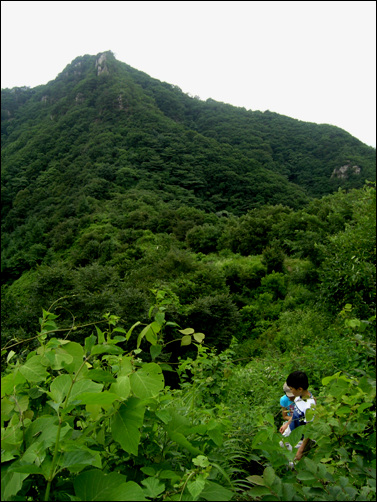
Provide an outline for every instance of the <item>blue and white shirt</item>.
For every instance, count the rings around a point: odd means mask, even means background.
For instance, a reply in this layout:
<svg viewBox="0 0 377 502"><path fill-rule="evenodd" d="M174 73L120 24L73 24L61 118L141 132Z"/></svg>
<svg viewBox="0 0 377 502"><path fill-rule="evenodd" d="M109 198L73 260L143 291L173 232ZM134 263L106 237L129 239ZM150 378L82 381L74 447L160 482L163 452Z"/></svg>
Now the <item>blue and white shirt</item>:
<svg viewBox="0 0 377 502"><path fill-rule="evenodd" d="M294 409L291 423L290 423L289 427L291 431L301 425L305 425L307 422L306 417L306 413L308 409L315 407L316 403L315 399L314 399L312 394L310 392L310 397L305 400L300 397L296 397L294 403Z"/></svg>
<svg viewBox="0 0 377 502"><path fill-rule="evenodd" d="M311 393L310 392L310 397L305 400L300 397L296 397L294 403L294 407L292 419L287 428L283 434L285 437L289 436L292 431L296 428L307 423L306 417L306 413L308 409L315 407L316 402Z"/></svg>

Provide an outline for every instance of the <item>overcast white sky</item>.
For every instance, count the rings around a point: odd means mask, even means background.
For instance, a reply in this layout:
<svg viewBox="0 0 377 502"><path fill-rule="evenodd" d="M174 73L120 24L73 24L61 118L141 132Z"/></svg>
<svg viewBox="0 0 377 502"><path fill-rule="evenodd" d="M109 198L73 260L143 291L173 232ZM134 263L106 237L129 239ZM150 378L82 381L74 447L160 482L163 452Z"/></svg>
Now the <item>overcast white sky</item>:
<svg viewBox="0 0 377 502"><path fill-rule="evenodd" d="M34 87L52 80L77 56L112 50L117 59L162 81L177 85L185 92L205 100L209 98L254 110L268 110L309 122L333 124L344 129L368 145L376 147L376 1L352 1L59 1L1 1L1 88L20 86Z"/></svg>

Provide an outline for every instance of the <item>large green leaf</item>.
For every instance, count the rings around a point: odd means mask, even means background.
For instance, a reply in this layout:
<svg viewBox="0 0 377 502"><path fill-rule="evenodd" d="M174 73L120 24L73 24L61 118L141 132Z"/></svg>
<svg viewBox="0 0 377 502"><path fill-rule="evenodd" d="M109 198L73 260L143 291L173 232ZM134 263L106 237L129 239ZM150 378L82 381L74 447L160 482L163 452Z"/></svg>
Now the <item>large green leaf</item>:
<svg viewBox="0 0 377 502"><path fill-rule="evenodd" d="M155 363L147 363L140 369L134 373L130 377L131 389L136 396L142 399L154 397L164 388L164 378L160 366Z"/></svg>
<svg viewBox="0 0 377 502"><path fill-rule="evenodd" d="M14 472L32 474L41 474L43 473L42 469L35 464L30 464L20 465L20 463L14 462L16 463L12 463L10 467L9 472Z"/></svg>
<svg viewBox="0 0 377 502"><path fill-rule="evenodd" d="M8 466L2 465L1 468L1 500L6 501L11 500L12 497L17 494L22 487L23 481L30 474L26 473L8 472Z"/></svg>
<svg viewBox="0 0 377 502"><path fill-rule="evenodd" d="M56 435L58 427L58 418L55 416L42 416L33 421L26 431L25 434L25 439L26 447L28 447L37 440L34 438L38 438L38 441L45 441L48 448L56 439Z"/></svg>
<svg viewBox="0 0 377 502"><path fill-rule="evenodd" d="M140 435L139 428L142 426L145 412L145 406L141 404L139 399L131 397L124 403L120 407L111 420L111 433L114 440L117 441L126 452L136 455L138 454L138 447L140 440Z"/></svg>
<svg viewBox="0 0 377 502"><path fill-rule="evenodd" d="M91 335L85 339L84 349L86 356L89 356L91 352L92 348L95 344L97 340L98 339L94 336L96 335Z"/></svg>
<svg viewBox="0 0 377 502"><path fill-rule="evenodd" d="M261 476L257 475L252 475L245 478L250 482L261 486L265 486L265 482L263 478Z"/></svg>
<svg viewBox="0 0 377 502"><path fill-rule="evenodd" d="M14 392L14 388L19 384L26 382L26 380L24 376L18 371L13 371L13 372L1 378L1 397L12 394Z"/></svg>
<svg viewBox="0 0 377 502"><path fill-rule="evenodd" d="M20 458L19 461L12 464L12 471L19 472L30 472L32 471L20 470L19 469L20 466L30 465L34 465L40 467L44 461L48 452L48 443L53 444L48 441L43 440L45 439L39 439L43 436L39 436L26 450Z"/></svg>
<svg viewBox="0 0 377 502"><path fill-rule="evenodd" d="M102 344L106 341L105 340L104 334L100 328L96 325L95 327L97 332L98 338L98 344Z"/></svg>
<svg viewBox="0 0 377 502"><path fill-rule="evenodd" d="M316 476L312 473L308 471L304 470L300 470L297 474L296 477L301 481L303 481L307 483L309 482L313 482L316 480Z"/></svg>
<svg viewBox="0 0 377 502"><path fill-rule="evenodd" d="M188 434L192 433L194 428L192 428L190 422L187 417L177 414L179 413L171 412L171 419L168 423L166 429L170 438L179 445L186 449L194 455L202 455L203 452L191 444L187 437Z"/></svg>
<svg viewBox="0 0 377 502"><path fill-rule="evenodd" d="M72 380L70 376L65 374L59 376L54 379L50 386L50 391L49 396L57 403L62 403L67 394L72 383Z"/></svg>
<svg viewBox="0 0 377 502"><path fill-rule="evenodd" d="M126 340L127 342L130 337L134 328L142 323L139 321L137 321L128 331L126 335Z"/></svg>
<svg viewBox="0 0 377 502"><path fill-rule="evenodd" d="M84 358L84 350L82 346L78 343L74 342L70 342L64 346L64 351L73 357L71 362L62 361L61 363L68 373L76 373L81 367L80 373L78 376L78 380L84 377L87 371L87 367L85 365L81 368Z"/></svg>
<svg viewBox="0 0 377 502"><path fill-rule="evenodd" d="M203 454L203 452L197 448L192 445L182 433L174 431L169 431L169 435L172 440L187 450L194 455L199 455Z"/></svg>
<svg viewBox="0 0 377 502"><path fill-rule="evenodd" d="M55 416L43 416L38 418L33 422L31 424L25 433L25 442L27 447L28 447L35 443L37 438L37 443L43 443L45 448L47 448L51 446L55 443L58 426L58 418ZM61 429L60 436L61 439L66 435L71 428L68 424L64 424Z"/></svg>
<svg viewBox="0 0 377 502"><path fill-rule="evenodd" d="M153 321L150 325L151 328L155 334L159 333L161 331L162 325L161 323L157 321Z"/></svg>
<svg viewBox="0 0 377 502"><path fill-rule="evenodd" d="M289 501L295 500L296 491L294 487L291 483L283 483L282 486L282 500Z"/></svg>
<svg viewBox="0 0 377 502"><path fill-rule="evenodd" d="M196 331L192 328L188 328L181 330L177 330L184 335L190 335L194 333Z"/></svg>
<svg viewBox="0 0 377 502"><path fill-rule="evenodd" d="M170 411L165 409L166 410L157 410L155 413L158 418L165 424L167 424L172 417L171 416Z"/></svg>
<svg viewBox="0 0 377 502"><path fill-rule="evenodd" d="M124 502L124 501L131 502L143 502L147 500L144 495L144 493L142 489L137 483L132 481L125 482L120 485L109 494L109 498L108 500Z"/></svg>
<svg viewBox="0 0 377 502"><path fill-rule="evenodd" d="M189 480L187 484L187 487L194 500L198 499L197 498L203 490L205 485L205 481L204 474L200 474L196 476L194 480Z"/></svg>
<svg viewBox="0 0 377 502"><path fill-rule="evenodd" d="M19 368L20 373L25 377L27 381L32 382L39 382L43 381L47 378L48 374L45 367L41 364L42 356L40 355L35 355L26 361L24 365Z"/></svg>
<svg viewBox="0 0 377 502"><path fill-rule="evenodd" d="M12 412L15 406L15 404L14 400L11 400L4 396L1 401L1 420L5 422L9 421L11 417Z"/></svg>
<svg viewBox="0 0 377 502"><path fill-rule="evenodd" d="M181 415L174 411L170 411L170 417L168 431L172 431L179 432L183 434L187 434L191 427L190 420L185 416Z"/></svg>
<svg viewBox="0 0 377 502"><path fill-rule="evenodd" d="M160 329L160 327L157 322L153 322L145 327L140 333L137 340L137 348L139 348L141 342L144 337L153 345L157 343L157 333Z"/></svg>
<svg viewBox="0 0 377 502"><path fill-rule="evenodd" d="M161 345L155 344L157 345L151 345L150 348L150 352L152 360L155 360L160 354L162 350L163 346Z"/></svg>
<svg viewBox="0 0 377 502"><path fill-rule="evenodd" d="M197 341L198 343L202 343L203 339L204 341L205 335L202 333L194 333L193 336L196 342Z"/></svg>
<svg viewBox="0 0 377 502"><path fill-rule="evenodd" d="M117 394L107 391L101 392L85 392L76 396L75 399L80 401L80 404L91 405L95 405L97 404L105 407L112 404L116 400L120 398Z"/></svg>
<svg viewBox="0 0 377 502"><path fill-rule="evenodd" d="M214 442L217 446L221 446L223 443L223 434L220 428L218 429L209 430L208 433L209 436Z"/></svg>
<svg viewBox="0 0 377 502"><path fill-rule="evenodd" d="M215 502L222 502L222 501L226 502L232 499L234 493L230 490L214 482L206 480L204 488L200 495L202 499L203 498L208 501Z"/></svg>
<svg viewBox="0 0 377 502"><path fill-rule="evenodd" d="M63 455L60 460L59 464L61 468L67 468L71 472L75 473L79 472L89 465L93 467L101 468L101 458L99 452L91 450L85 446L81 445L69 444L64 447L65 450Z"/></svg>
<svg viewBox="0 0 377 502"><path fill-rule="evenodd" d="M13 415L6 428L2 428L1 433L2 462L6 461L6 458L11 459L16 453L18 456L19 449L22 444L23 440L23 434L20 426L18 413L17 415Z"/></svg>
<svg viewBox="0 0 377 502"><path fill-rule="evenodd" d="M148 477L141 482L145 487L144 491L147 497L152 499L156 499L165 489L165 484L161 482L158 478L154 477Z"/></svg>
<svg viewBox="0 0 377 502"><path fill-rule="evenodd" d="M108 406L118 399L120 399L118 395L106 390L102 392L85 392L76 396L75 400L80 401L80 404L98 404L103 407L107 407Z"/></svg>
<svg viewBox="0 0 377 502"><path fill-rule="evenodd" d="M163 312L157 312L155 316L154 317L155 321L162 327L164 325L165 319L165 313Z"/></svg>
<svg viewBox="0 0 377 502"><path fill-rule="evenodd" d="M92 350L91 354L93 355L104 354L102 353L111 354L119 354L123 352L123 349L115 345L103 344L101 345L95 345Z"/></svg>
<svg viewBox="0 0 377 502"><path fill-rule="evenodd" d="M247 491L250 496L251 496L251 500L256 500L264 496L265 495L271 495L271 490L268 488L264 486L256 486ZM273 499L270 500L280 500L277 498ZM214 500L224 500L222 499L211 499ZM206 500L212 500L207 498ZM267 500L269 499L264 499Z"/></svg>
<svg viewBox="0 0 377 502"><path fill-rule="evenodd" d="M62 348L57 346L54 350L48 351L43 355L44 359L48 361L48 365L55 370L59 370L69 364L73 361L73 357Z"/></svg>
<svg viewBox="0 0 377 502"><path fill-rule="evenodd" d="M159 478L162 479L169 479L171 480L171 484L175 484L176 482L180 481L182 477L182 473L178 473L170 470L162 470L159 474Z"/></svg>
<svg viewBox="0 0 377 502"><path fill-rule="evenodd" d="M112 374L107 371L99 369L92 369L91 371L90 369L84 377L92 380L96 382L116 382L115 378Z"/></svg>
<svg viewBox="0 0 377 502"><path fill-rule="evenodd" d="M143 502L146 501L143 491L139 485L132 481L127 482L125 475L113 472L107 475L96 469L83 472L76 477L74 481L74 487L76 496L83 501L139 501Z"/></svg>
<svg viewBox="0 0 377 502"><path fill-rule="evenodd" d="M116 383L113 383L110 388L110 392L112 392L122 399L127 399L129 396L131 391L130 380L128 376L118 376Z"/></svg>
<svg viewBox="0 0 377 502"><path fill-rule="evenodd" d="M118 377L121 376L125 376L131 374L133 371L132 357L126 355L122 357L120 364L120 368L118 372Z"/></svg>
<svg viewBox="0 0 377 502"><path fill-rule="evenodd" d="M182 337L181 342L181 346L183 346L190 345L192 340L190 335L186 335Z"/></svg>
<svg viewBox="0 0 377 502"><path fill-rule="evenodd" d="M269 466L265 468L263 473L263 477L266 486L271 487L273 484L276 478L275 472L273 468Z"/></svg>
<svg viewBox="0 0 377 502"><path fill-rule="evenodd" d="M76 382L75 382L73 386L70 394L68 403L72 403L80 394L86 393L88 392L99 393L102 391L103 385L98 383L93 382L90 380L84 379Z"/></svg>
<svg viewBox="0 0 377 502"><path fill-rule="evenodd" d="M327 393L337 398L341 398L342 395L347 393L350 387L351 385L352 387L352 382L349 381L341 377L334 382L332 382L330 387L327 387Z"/></svg>

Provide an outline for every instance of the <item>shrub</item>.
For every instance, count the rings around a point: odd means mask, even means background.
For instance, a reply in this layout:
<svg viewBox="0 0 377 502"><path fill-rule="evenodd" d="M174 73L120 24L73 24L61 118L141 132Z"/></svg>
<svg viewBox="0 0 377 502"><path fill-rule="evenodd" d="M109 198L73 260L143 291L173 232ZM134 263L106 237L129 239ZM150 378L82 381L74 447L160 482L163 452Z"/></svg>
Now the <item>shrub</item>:
<svg viewBox="0 0 377 502"><path fill-rule="evenodd" d="M287 270L289 273L290 281L295 284L303 284L306 286L316 286L318 283L318 270L312 262L308 260L294 260L290 259L286 261L287 265Z"/></svg>
<svg viewBox="0 0 377 502"><path fill-rule="evenodd" d="M260 287L262 278L266 275L266 268L261 263L257 262L246 263L243 261L233 260L232 262L226 263L223 267L224 274L226 279L226 283L229 287L231 292L239 294L243 296L251 296L258 287Z"/></svg>
<svg viewBox="0 0 377 502"><path fill-rule="evenodd" d="M236 331L239 319L239 315L236 307L232 301L230 296L226 294L218 294L220 295L202 297L194 301L188 308L186 322L195 329L203 331L206 336L206 342L209 346L214 347L219 351L226 349L229 345L233 336Z"/></svg>
<svg viewBox="0 0 377 502"><path fill-rule="evenodd" d="M222 293L227 293L228 289L226 285L224 276L219 268L208 264L203 264L194 272L190 274L186 274L174 283L173 288L176 293L184 304L193 302L196 298L205 296L214 295Z"/></svg>
<svg viewBox="0 0 377 502"><path fill-rule="evenodd" d="M354 201L354 218L351 223L347 224L345 230L330 237L329 242L326 247L324 259L319 272L320 286L320 291L323 302L336 312L347 303L357 306L359 316L363 318L371 317L375 312L376 278L376 245L375 241L376 227L376 192L374 188L366 188L358 193L358 199Z"/></svg>
<svg viewBox="0 0 377 502"><path fill-rule="evenodd" d="M261 289L267 292L272 293L273 297L273 300L282 299L286 296L288 289L288 278L285 274L278 272L274 272L268 275L267 275L261 279Z"/></svg>
<svg viewBox="0 0 377 502"><path fill-rule="evenodd" d="M196 226L188 231L186 235L186 243L190 248L192 250L197 253L200 252L207 254L216 251L219 237L221 233L221 229L217 226L208 224L205 224L200 226Z"/></svg>
<svg viewBox="0 0 377 502"><path fill-rule="evenodd" d="M284 265L285 255L283 251L280 247L274 245L266 247L263 251L261 262L265 266L267 270L267 274L274 272L284 272Z"/></svg>
<svg viewBox="0 0 377 502"><path fill-rule="evenodd" d="M96 333L86 337L83 344L53 337L56 332L80 330L74 321L70 328L61 330L56 324L58 316L43 309L39 332L35 336L41 346L24 359L12 350L7 352L7 368L2 377L2 473L1 500L97 500L99 495L107 500L136 500L197 499L200 495L207 500L230 500L234 493L234 487L219 458L228 424L220 419L202 420L201 414L165 386L161 365L154 362L145 362L139 356L141 342L145 339L149 342L152 359L156 359L162 348L158 335L166 324L163 309L159 308L152 322L143 328L137 339L136 350L126 346L132 332L140 323L136 323L128 332L118 325L119 317L108 314L95 327ZM203 338L188 327L180 338L183 346L192 337L200 344Z"/></svg>
<svg viewBox="0 0 377 502"><path fill-rule="evenodd" d="M176 277L182 274L186 274L195 270L197 266L193 259L193 257L186 251L175 248L171 248L168 252L163 260L159 263L159 267L160 273L163 272L165 276L167 274L171 277Z"/></svg>

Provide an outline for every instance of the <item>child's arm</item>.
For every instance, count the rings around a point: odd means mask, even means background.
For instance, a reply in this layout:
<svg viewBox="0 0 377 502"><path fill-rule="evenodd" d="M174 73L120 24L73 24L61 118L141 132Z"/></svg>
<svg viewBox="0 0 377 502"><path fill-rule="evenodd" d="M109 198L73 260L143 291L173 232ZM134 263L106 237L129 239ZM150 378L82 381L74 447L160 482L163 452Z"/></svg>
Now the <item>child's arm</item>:
<svg viewBox="0 0 377 502"><path fill-rule="evenodd" d="M307 438L303 440L302 443L298 449L297 454L296 452L295 460L297 461L301 459L305 449L308 443L309 439L310 438Z"/></svg>
<svg viewBox="0 0 377 502"><path fill-rule="evenodd" d="M287 422L286 422L280 427L279 432L283 434L290 424L292 420L292 415L291 417L287 417L289 418Z"/></svg>
<svg viewBox="0 0 377 502"><path fill-rule="evenodd" d="M289 417L287 408L286 408L282 406L281 409L282 407L282 415L284 420L289 420L290 417Z"/></svg>

